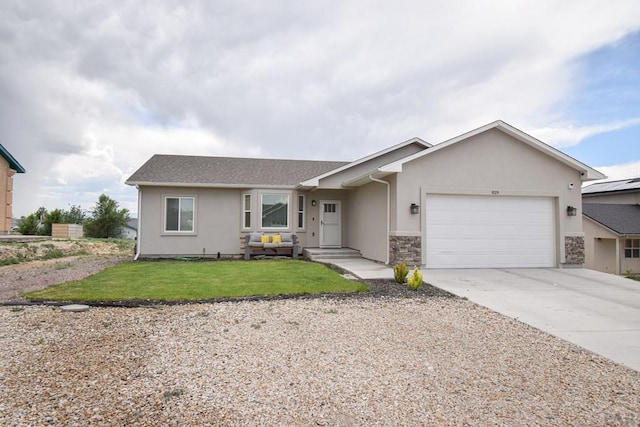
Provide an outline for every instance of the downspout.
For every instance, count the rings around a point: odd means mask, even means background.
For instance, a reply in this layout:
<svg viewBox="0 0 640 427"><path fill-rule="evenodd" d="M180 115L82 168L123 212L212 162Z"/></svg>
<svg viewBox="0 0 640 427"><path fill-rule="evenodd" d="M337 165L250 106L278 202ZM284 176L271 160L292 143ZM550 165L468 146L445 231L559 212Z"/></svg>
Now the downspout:
<svg viewBox="0 0 640 427"><path fill-rule="evenodd" d="M140 240L141 232L141 228L142 223L141 218L141 202L142 194L140 189L137 185L136 187L138 191L138 226L136 240L136 253L134 257L134 261L137 261L139 257L140 253L140 246L141 238Z"/></svg>
<svg viewBox="0 0 640 427"><path fill-rule="evenodd" d="M387 189L387 213L386 248L386 259L385 264L388 265L389 263L389 253L390 223L390 183L386 181L375 178L371 175L367 176L371 181L383 184L385 184Z"/></svg>

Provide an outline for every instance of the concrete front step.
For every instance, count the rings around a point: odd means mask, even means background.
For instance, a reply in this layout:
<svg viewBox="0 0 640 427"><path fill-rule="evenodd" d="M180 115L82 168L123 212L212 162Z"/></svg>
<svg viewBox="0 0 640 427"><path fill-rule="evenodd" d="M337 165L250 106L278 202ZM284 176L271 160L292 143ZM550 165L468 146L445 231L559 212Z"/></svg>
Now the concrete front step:
<svg viewBox="0 0 640 427"><path fill-rule="evenodd" d="M328 248L329 249L321 248L305 248L303 251L303 256L313 261L318 260L325 259L358 259L362 257L359 251L353 249L347 248L338 248L334 249Z"/></svg>

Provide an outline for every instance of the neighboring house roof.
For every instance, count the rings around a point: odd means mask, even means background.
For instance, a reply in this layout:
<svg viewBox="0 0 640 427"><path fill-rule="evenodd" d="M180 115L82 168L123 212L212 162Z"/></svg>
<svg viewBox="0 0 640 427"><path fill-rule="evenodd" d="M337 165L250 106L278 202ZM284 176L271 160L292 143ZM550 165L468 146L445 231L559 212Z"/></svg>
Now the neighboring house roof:
<svg viewBox="0 0 640 427"><path fill-rule="evenodd" d="M270 159L189 156L179 155L154 155L125 182L130 185L175 186L191 186L248 187L254 186L265 187L293 187L305 180L348 164L348 162Z"/></svg>
<svg viewBox="0 0 640 427"><path fill-rule="evenodd" d="M138 219L131 219L126 223L126 227L130 228L137 231L138 227Z"/></svg>
<svg viewBox="0 0 640 427"><path fill-rule="evenodd" d="M25 173L26 171L22 165L7 151L5 147L0 144L0 154L9 164L11 169L15 170L18 173Z"/></svg>
<svg viewBox="0 0 640 427"><path fill-rule="evenodd" d="M614 181L595 183L588 186L582 188L582 194L585 195L600 193L608 193L621 191L625 191L636 190L640 191L640 178L633 178L631 179L627 179Z"/></svg>
<svg viewBox="0 0 640 427"><path fill-rule="evenodd" d="M382 167L378 171L381 176L387 174L402 171L402 166L406 163L421 157L426 156L482 133L492 129L497 129L569 166L581 172L583 181L607 178L603 174L537 139L502 121L499 120L435 145L433 147Z"/></svg>
<svg viewBox="0 0 640 427"><path fill-rule="evenodd" d="M607 228L620 235L640 235L640 205L609 204L583 203L582 208L584 215Z"/></svg>

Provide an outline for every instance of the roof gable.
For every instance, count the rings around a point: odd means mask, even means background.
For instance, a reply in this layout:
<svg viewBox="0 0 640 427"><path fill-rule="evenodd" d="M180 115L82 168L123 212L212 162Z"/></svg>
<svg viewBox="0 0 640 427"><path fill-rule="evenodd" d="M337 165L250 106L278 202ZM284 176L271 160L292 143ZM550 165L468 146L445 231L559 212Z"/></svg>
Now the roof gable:
<svg viewBox="0 0 640 427"><path fill-rule="evenodd" d="M636 205L609 204L587 203L583 203L583 215L604 226L614 232L620 235L640 235L640 206Z"/></svg>
<svg viewBox="0 0 640 427"><path fill-rule="evenodd" d="M10 168L14 170L18 173L25 173L26 171L22 165L10 154L2 144L0 144L0 154L9 164Z"/></svg>
<svg viewBox="0 0 640 427"><path fill-rule="evenodd" d="M401 172L404 164L411 161L449 147L460 142L492 129L497 129L530 146L542 152L572 168L581 172L583 181L605 178L605 175L537 139L502 121L499 120L438 144L424 151L394 162L379 169L379 173L388 173Z"/></svg>
<svg viewBox="0 0 640 427"><path fill-rule="evenodd" d="M347 164L343 162L296 160L241 158L172 155L154 155L129 178L125 183L129 185L176 186L254 187L293 187L304 180Z"/></svg>
<svg viewBox="0 0 640 427"><path fill-rule="evenodd" d="M413 144L420 146L424 149L429 149L433 145L417 137L415 137L395 145L344 165L343 166L314 177L305 181L300 184L301 187L315 187L319 185L320 180L358 166L362 164L396 151Z"/></svg>

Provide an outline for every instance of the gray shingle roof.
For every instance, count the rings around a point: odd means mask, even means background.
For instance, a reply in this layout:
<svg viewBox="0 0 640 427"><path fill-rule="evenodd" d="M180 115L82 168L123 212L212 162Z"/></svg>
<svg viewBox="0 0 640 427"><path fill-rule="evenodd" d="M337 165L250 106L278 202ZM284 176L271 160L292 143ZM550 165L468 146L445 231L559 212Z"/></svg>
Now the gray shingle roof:
<svg viewBox="0 0 640 427"><path fill-rule="evenodd" d="M130 185L141 184L183 184L233 186L292 186L309 179L347 164L347 162L295 160L242 158L170 155L154 155L125 182Z"/></svg>
<svg viewBox="0 0 640 427"><path fill-rule="evenodd" d="M582 189L582 194L586 194L601 193L619 191L640 190L640 178L633 178L629 179L614 181L597 183L587 186Z"/></svg>
<svg viewBox="0 0 640 427"><path fill-rule="evenodd" d="M583 214L619 234L624 235L629 235L640 234L640 205L610 204L582 203Z"/></svg>

